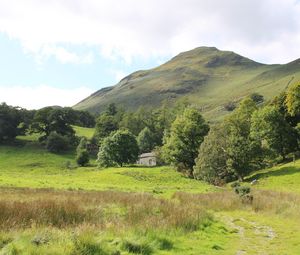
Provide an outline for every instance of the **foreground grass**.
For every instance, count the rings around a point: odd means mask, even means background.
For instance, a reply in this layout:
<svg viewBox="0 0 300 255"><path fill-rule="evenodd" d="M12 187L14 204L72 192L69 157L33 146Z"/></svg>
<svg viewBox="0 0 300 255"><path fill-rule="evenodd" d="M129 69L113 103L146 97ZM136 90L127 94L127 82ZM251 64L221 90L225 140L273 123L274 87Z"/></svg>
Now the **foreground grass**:
<svg viewBox="0 0 300 255"><path fill-rule="evenodd" d="M299 228L300 196L296 195L266 191L255 191L253 204L245 204L231 191L218 192L205 194L175 193L170 200L159 198L146 194L105 191L100 192L17 189L5 189L1 188L0 193L0 254L65 254L69 255L80 254L105 254L109 255L118 254L187 254L191 255L210 254L300 254L300 232Z"/></svg>
<svg viewBox="0 0 300 255"><path fill-rule="evenodd" d="M181 201L179 197L172 200L156 198L151 195L145 194L103 191L104 192L62 191L23 189L0 189L0 226L3 231L0 235L0 254L119 254L200 254L219 254L218 250L233 250L229 243L232 239L237 238L237 234L226 227L223 223L216 220L205 208L201 203Z"/></svg>

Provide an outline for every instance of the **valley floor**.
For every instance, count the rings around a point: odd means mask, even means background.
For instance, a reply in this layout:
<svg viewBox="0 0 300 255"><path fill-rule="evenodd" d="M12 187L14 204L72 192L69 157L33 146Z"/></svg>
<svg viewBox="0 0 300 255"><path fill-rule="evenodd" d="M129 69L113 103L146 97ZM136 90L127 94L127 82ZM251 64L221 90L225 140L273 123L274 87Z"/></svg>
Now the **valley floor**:
<svg viewBox="0 0 300 255"><path fill-rule="evenodd" d="M252 204L245 203L229 188L219 189L202 182L183 177L170 167L143 168L137 167L98 169L95 165L85 168L75 168L74 156L72 152L62 155L48 153L33 141L19 146L0 146L0 254L52 254L104 254L111 255L116 254L226 254L230 255L257 254L300 254L300 161L283 165L255 173L246 180L258 179L258 184L252 187L254 199Z"/></svg>

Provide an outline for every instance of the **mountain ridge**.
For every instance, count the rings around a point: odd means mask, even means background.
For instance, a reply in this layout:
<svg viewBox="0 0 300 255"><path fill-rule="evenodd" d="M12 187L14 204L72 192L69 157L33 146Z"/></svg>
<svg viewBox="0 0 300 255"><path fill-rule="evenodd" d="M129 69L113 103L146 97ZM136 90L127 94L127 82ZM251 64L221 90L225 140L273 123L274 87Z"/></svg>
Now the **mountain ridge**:
<svg viewBox="0 0 300 255"><path fill-rule="evenodd" d="M223 109L224 104L237 101L251 93L256 92L261 93L268 100L281 92L292 80L300 80L300 58L286 64L265 64L257 62L230 51L221 51L214 47L197 47L195 49L178 54L165 63L161 65L148 70L140 70L132 73L122 79L116 85L100 89L74 106L75 109L86 110L95 113L101 113L109 103L113 103L127 110L136 110L139 106L151 107L155 107L160 105L164 102L172 104L179 100L186 98L193 104L198 106L203 109L203 114L210 119L218 118L228 113Z"/></svg>

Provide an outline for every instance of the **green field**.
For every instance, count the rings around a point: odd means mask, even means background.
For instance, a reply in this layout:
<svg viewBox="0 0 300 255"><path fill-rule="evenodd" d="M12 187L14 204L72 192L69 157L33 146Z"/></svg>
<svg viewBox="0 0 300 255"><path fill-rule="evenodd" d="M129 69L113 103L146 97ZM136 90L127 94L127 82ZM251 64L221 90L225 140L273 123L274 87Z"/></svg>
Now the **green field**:
<svg viewBox="0 0 300 255"><path fill-rule="evenodd" d="M183 254L229 254L300 254L300 161L274 167L254 173L245 180L247 186L252 179L259 179L258 185L252 186L254 199L252 204L245 203L229 188L217 188L202 182L187 178L168 166L151 168L134 166L130 167L99 169L93 159L89 167L76 167L73 151L61 155L49 153L36 142L37 136L18 137L21 142L16 146L0 146L0 254L52 254L67 254L71 255L82 254ZM88 136L92 134L92 130L76 128L77 133Z"/></svg>

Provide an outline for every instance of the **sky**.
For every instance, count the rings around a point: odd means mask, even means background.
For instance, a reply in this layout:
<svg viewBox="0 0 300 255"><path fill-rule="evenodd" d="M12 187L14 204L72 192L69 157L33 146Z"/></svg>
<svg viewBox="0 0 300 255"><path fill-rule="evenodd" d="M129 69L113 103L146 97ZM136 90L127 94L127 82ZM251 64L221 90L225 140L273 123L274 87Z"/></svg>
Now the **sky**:
<svg viewBox="0 0 300 255"><path fill-rule="evenodd" d="M201 46L213 46L223 50L229 50L263 63L285 63L300 58L300 0L152 0L8 0L0 0L0 102L29 109L36 109L51 105L72 106L100 88L113 85L128 74L138 70L152 68L163 63L179 53Z"/></svg>

